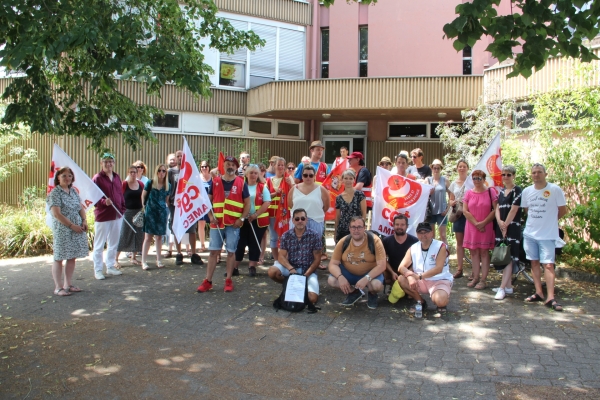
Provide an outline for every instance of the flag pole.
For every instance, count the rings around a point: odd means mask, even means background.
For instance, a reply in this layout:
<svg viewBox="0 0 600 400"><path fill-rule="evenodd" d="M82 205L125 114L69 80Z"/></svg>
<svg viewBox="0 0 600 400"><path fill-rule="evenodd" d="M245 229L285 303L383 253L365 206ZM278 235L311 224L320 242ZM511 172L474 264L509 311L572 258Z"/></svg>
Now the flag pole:
<svg viewBox="0 0 600 400"><path fill-rule="evenodd" d="M111 204L115 210L127 225L132 229L134 233L138 233L137 232L129 222L125 219L124 218L122 214L116 207L114 204L114 203L111 202ZM104 198L107 199L106 195Z"/></svg>
<svg viewBox="0 0 600 400"><path fill-rule="evenodd" d="M249 221L248 221L251 227L255 238L258 246L259 248L260 253L262 253L262 248L261 250L260 242L259 242L254 228L251 222Z"/></svg>

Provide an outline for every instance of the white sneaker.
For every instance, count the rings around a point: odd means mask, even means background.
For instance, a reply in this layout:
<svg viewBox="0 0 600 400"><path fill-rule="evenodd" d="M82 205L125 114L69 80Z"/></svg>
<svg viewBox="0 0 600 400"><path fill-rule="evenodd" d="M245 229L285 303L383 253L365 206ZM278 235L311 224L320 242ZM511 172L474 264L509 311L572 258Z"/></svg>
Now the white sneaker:
<svg viewBox="0 0 600 400"><path fill-rule="evenodd" d="M106 271L107 275L122 275L122 272L114 268L108 268L108 266Z"/></svg>
<svg viewBox="0 0 600 400"><path fill-rule="evenodd" d="M95 271L95 279L100 280L104 280L105 278L105 277L101 271Z"/></svg>
<svg viewBox="0 0 600 400"><path fill-rule="evenodd" d="M505 290L500 288L498 288L498 292L497 290L495 297L495 300L503 300L505 297Z"/></svg>
<svg viewBox="0 0 600 400"><path fill-rule="evenodd" d="M513 294L513 288L505 288L504 290L505 294ZM493 288L492 291L495 292L499 292L497 291L501 288Z"/></svg>

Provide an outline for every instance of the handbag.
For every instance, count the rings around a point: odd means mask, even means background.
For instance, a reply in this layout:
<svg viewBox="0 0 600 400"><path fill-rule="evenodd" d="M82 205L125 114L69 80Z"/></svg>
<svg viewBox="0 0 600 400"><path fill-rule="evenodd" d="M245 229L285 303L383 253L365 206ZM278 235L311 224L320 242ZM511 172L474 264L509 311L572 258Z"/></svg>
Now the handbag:
<svg viewBox="0 0 600 400"><path fill-rule="evenodd" d="M132 221L135 226L140 227L140 228L144 226L144 209L141 209L132 219Z"/></svg>
<svg viewBox="0 0 600 400"><path fill-rule="evenodd" d="M510 246L506 244L506 240L501 241L493 250L490 262L495 266L505 266L509 264L512 260L510 250Z"/></svg>
<svg viewBox="0 0 600 400"><path fill-rule="evenodd" d="M450 208L448 219L451 223L455 222L463 216L463 204L462 199L464 196L465 186L464 183L461 189L461 193L462 195L460 200L457 199L457 200L454 206Z"/></svg>

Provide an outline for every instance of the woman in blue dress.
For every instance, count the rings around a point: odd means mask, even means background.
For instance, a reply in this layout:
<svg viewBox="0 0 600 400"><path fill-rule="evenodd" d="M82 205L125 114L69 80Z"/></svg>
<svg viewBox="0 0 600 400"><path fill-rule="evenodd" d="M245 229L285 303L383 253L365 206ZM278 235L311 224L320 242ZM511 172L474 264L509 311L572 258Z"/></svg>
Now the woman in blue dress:
<svg viewBox="0 0 600 400"><path fill-rule="evenodd" d="M161 249L162 249L162 237L166 234L168 214L168 193L167 168L165 164L161 164L156 167L153 179L148 181L144 188L142 196L142 201L144 205L144 229L145 235L142 253L142 268L145 270L149 269L146 259L153 236L154 236L157 259L157 268L163 268Z"/></svg>

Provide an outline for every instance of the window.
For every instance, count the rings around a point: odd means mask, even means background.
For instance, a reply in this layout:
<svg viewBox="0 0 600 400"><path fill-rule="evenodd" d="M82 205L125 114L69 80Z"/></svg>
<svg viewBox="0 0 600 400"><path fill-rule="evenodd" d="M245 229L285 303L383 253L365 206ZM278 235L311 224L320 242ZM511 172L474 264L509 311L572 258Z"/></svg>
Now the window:
<svg viewBox="0 0 600 400"><path fill-rule="evenodd" d="M277 28L272 26L262 25L263 24L251 23L251 30L266 42L264 46L259 48L250 54L250 78L249 87L251 88L276 80L276 74L277 37Z"/></svg>
<svg viewBox="0 0 600 400"><path fill-rule="evenodd" d="M523 103L517 107L516 113L514 114L513 123L513 128L516 130L522 130L531 129L534 123L533 106L527 103Z"/></svg>
<svg viewBox="0 0 600 400"><path fill-rule="evenodd" d="M422 138L427 138L428 124L424 123L397 123L389 125L389 139L399 139Z"/></svg>
<svg viewBox="0 0 600 400"><path fill-rule="evenodd" d="M241 135L243 132L243 119L225 118L218 118L218 132L227 132L236 133Z"/></svg>
<svg viewBox="0 0 600 400"><path fill-rule="evenodd" d="M246 48L241 48L236 50L232 54L222 53L220 54L219 77L219 86L228 86L246 89L246 72L247 54L248 52ZM235 29L244 31L248 30L248 23L246 22L234 20L228 20Z"/></svg>
<svg viewBox="0 0 600 400"><path fill-rule="evenodd" d="M304 79L305 63L304 65L305 43L305 35L303 31L279 28L279 53L278 72L276 80L299 80Z"/></svg>
<svg viewBox="0 0 600 400"><path fill-rule="evenodd" d="M363 26L359 28L359 77L368 77L368 26Z"/></svg>
<svg viewBox="0 0 600 400"><path fill-rule="evenodd" d="M271 121L270 121L249 120L249 131L247 132L251 135L254 134L254 135L258 134L263 135L271 135L272 133L272 125Z"/></svg>
<svg viewBox="0 0 600 400"><path fill-rule="evenodd" d="M363 123L350 123L346 124L342 123L324 123L322 126L323 135L327 136L332 135L362 135L366 136L367 132L367 125Z"/></svg>
<svg viewBox="0 0 600 400"><path fill-rule="evenodd" d="M326 28L321 30L321 78L329 78L329 30L330 29Z"/></svg>
<svg viewBox="0 0 600 400"><path fill-rule="evenodd" d="M179 121L180 119L180 114L175 114L165 113L164 116L159 115L155 115L153 125L156 128L180 129Z"/></svg>
<svg viewBox="0 0 600 400"><path fill-rule="evenodd" d="M300 138L300 124L296 123L278 122L277 125L277 136L288 136Z"/></svg>
<svg viewBox="0 0 600 400"><path fill-rule="evenodd" d="M472 73L472 50L470 46L465 46L463 49L463 75L471 75Z"/></svg>

